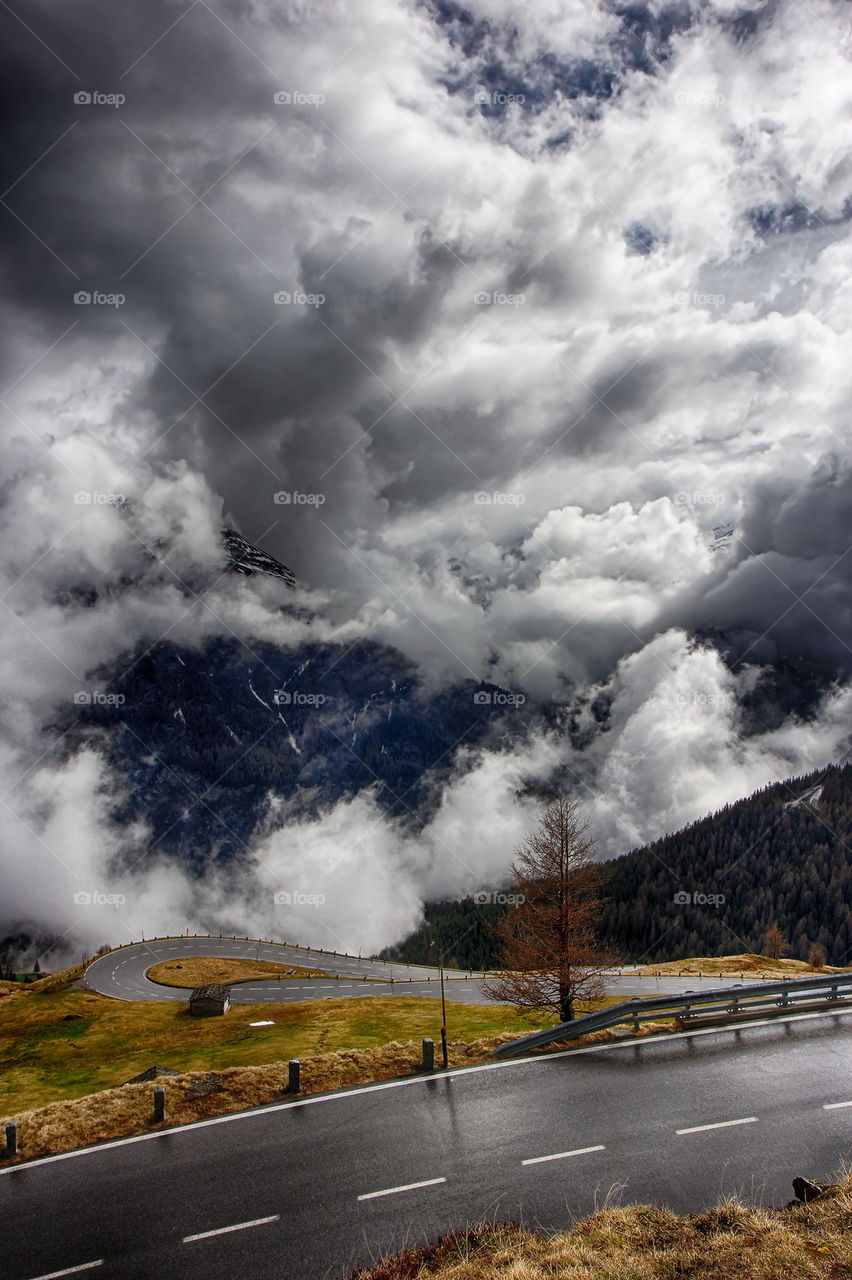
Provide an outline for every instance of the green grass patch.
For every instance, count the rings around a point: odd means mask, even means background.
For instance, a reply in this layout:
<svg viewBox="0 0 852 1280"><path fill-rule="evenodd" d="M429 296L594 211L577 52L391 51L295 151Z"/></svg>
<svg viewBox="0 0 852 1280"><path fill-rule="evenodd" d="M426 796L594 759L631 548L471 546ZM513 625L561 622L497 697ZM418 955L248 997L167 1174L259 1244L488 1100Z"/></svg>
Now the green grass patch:
<svg viewBox="0 0 852 1280"><path fill-rule="evenodd" d="M223 1018L192 1018L183 1002L125 1002L76 989L0 1001L0 1116L121 1084L156 1062L186 1071L218 1070L234 1066L256 1065L340 1049L375 1048L390 1042L440 1036L440 1001L423 997L372 997L233 1006ZM450 1042L464 1042L505 1031L523 1034L554 1021L522 1018L504 1005L448 1004L448 1031ZM272 1018L274 1026L252 1028L248 1023Z"/></svg>

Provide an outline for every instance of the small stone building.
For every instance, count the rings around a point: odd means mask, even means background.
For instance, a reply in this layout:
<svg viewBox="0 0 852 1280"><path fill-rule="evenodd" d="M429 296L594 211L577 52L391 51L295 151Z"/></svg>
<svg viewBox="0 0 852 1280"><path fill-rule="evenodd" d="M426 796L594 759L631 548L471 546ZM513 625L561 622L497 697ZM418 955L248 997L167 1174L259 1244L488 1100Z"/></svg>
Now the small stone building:
<svg viewBox="0 0 852 1280"><path fill-rule="evenodd" d="M194 989L191 993L189 1001L189 1011L194 1016L208 1016L223 1015L230 1008L230 997L231 989L229 985L217 984L206 984Z"/></svg>

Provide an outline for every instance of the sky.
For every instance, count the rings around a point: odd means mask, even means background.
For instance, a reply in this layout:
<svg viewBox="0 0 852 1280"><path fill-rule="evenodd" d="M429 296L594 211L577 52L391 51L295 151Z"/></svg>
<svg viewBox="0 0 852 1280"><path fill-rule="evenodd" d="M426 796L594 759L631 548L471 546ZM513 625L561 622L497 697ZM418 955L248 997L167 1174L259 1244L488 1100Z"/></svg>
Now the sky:
<svg viewBox="0 0 852 1280"><path fill-rule="evenodd" d="M852 13L842 0L622 4L545 0L531 6L403 0L189 0L35 0L4 6L3 295L2 686L5 921L28 920L79 944L220 923L269 935L281 925L267 901L283 877L332 902L292 918L303 932L370 949L396 941L417 923L424 899L502 884L514 847L536 816L523 784L562 773L582 801L602 854L618 854L776 779L823 765L849 747L850 406ZM367 792L298 827L281 816L259 832L238 883L210 877L199 892L177 866L137 862L145 830L116 831L108 816L117 783L96 751L53 755L50 725L98 670L164 638L194 646L218 634L289 645L374 637L415 660L429 689L484 675L528 699L606 698L612 720L582 751L541 727L512 752L482 752L451 776L428 827L413 837L382 817ZM737 699L781 657L818 659L835 677L815 718L745 734ZM281 584L219 577L223 522L293 568L299 609L281 613ZM79 889L126 896L127 906L74 910ZM713 630L744 665L733 673L702 637ZM207 574L210 587L188 599L185 584Z"/></svg>

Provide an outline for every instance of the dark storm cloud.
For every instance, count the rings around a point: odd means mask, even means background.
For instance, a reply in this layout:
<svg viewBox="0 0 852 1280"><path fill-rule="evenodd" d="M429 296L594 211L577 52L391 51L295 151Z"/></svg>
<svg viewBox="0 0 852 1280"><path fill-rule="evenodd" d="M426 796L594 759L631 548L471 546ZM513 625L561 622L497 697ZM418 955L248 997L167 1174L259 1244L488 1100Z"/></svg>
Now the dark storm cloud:
<svg viewBox="0 0 852 1280"><path fill-rule="evenodd" d="M357 264L346 264L327 285L319 277L346 247L339 240L310 245L308 223L288 199L290 161L279 142L318 138L320 131L313 108L288 113L271 100L278 85L294 83L293 65L267 70L202 4L165 34L185 10L166 3L126 11L127 22L104 24L102 6L90 3L68 10L48 3L29 15L29 24L54 53L21 27L14 27L6 85L8 130L3 157L8 199L7 279L20 313L50 341L76 320L70 342L82 361L132 332L159 357L128 397L128 412L153 416L163 440L159 455L194 459L256 536L282 517L281 545L293 544L294 530L271 496L280 487L316 489L321 475L358 437L334 421L369 378L382 376L384 333L414 343L428 322L442 275L453 268L446 250L421 231L418 277L413 283L359 279ZM253 221L241 192L253 184L278 187L277 206L265 222ZM122 310L73 307L78 289L125 294ZM325 309L274 305L276 291L326 293ZM79 91L126 95L119 108L73 101ZM246 5L221 10L234 32L245 31ZM334 165L320 156L315 181L335 186ZM346 462L323 487L345 491Z"/></svg>
<svg viewBox="0 0 852 1280"><path fill-rule="evenodd" d="M503 827L514 838L530 816L513 798L526 768L541 779L564 762L603 796L593 818L612 853L796 767L810 767L842 739L846 704L834 694L806 734L791 724L742 744L735 702L745 685L689 633L731 632L750 661L812 651L845 673L849 630L848 305L848 25L844 6L816 0L819 22L790 4L513 6L501 0L429 8L400 0L306 4L36 0L18 20L6 14L3 172L9 429L3 542L13 635L0 669L13 713L0 751L10 779L27 773L43 750L42 726L92 669L168 633L191 645L220 632L291 646L340 626L347 644L366 632L400 647L438 683L485 671L536 698L604 697L613 713L582 758L543 732L515 756L489 756L448 786L430 837L405 850L363 797L305 833L306 857L325 857L344 831L377 829L376 883L405 878L405 912L383 921L384 939L412 922L426 881L438 892L462 880L441 849L482 824L499 790ZM153 546L183 576L214 565L223 515L293 569L314 593L307 622L284 613L270 584L231 585L187 617L183 589L139 568ZM110 780L101 760L83 757L64 770L37 772L21 814L44 837L75 830L74 858L89 874ZM184 919L186 887L167 870L150 887L151 918ZM482 847L475 866L498 877L511 850ZM75 292L122 293L122 305L74 305ZM269 837L272 859L291 859L287 824ZM120 106L73 101L76 92L125 95ZM477 103L475 90L522 95L525 101ZM96 605L58 607L80 585ZM52 867L31 850L47 895ZM714 553L714 524L735 525ZM75 507L75 489L99 496Z"/></svg>

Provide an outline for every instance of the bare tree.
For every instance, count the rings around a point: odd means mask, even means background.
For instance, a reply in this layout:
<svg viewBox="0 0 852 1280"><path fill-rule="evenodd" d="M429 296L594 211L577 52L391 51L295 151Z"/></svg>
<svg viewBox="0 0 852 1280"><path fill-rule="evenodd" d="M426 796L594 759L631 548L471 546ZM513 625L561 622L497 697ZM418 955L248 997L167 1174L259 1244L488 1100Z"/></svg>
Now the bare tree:
<svg viewBox="0 0 852 1280"><path fill-rule="evenodd" d="M771 959L776 960L789 951L789 945L777 922L772 922L764 937L764 954Z"/></svg>
<svg viewBox="0 0 852 1280"><path fill-rule="evenodd" d="M551 1010L563 1023L574 1018L574 1001L599 999L604 993L603 969L612 961L598 949L595 928L599 910L598 893L602 880L600 869L592 860L594 845L587 835L588 824L582 820L576 800L560 797L547 807L536 829L521 843L511 870L516 900L496 928L502 947L502 972L484 984L492 999L513 1004L521 1011Z"/></svg>
<svg viewBox="0 0 852 1280"><path fill-rule="evenodd" d="M827 965L827 953L825 947L818 943L810 945L808 956L808 964L813 968L821 968Z"/></svg>

